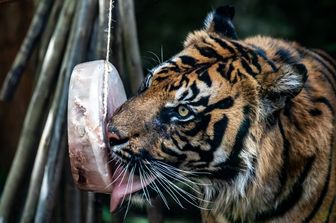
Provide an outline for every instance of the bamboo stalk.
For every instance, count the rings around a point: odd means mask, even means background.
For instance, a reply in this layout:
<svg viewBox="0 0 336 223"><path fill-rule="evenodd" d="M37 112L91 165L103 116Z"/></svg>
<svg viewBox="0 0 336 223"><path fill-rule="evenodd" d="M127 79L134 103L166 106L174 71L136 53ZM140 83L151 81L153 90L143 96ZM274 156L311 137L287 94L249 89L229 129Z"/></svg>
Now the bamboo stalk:
<svg viewBox="0 0 336 223"><path fill-rule="evenodd" d="M61 142L57 144L59 149L50 150L45 170L44 171L42 186L36 213L35 219L34 223L42 223L51 221L51 217L52 211L55 205L56 196L60 181L64 162L64 157L66 153L67 147L67 140L66 133L64 133Z"/></svg>
<svg viewBox="0 0 336 223"><path fill-rule="evenodd" d="M163 206L161 201L160 198L153 198L151 199L152 207L151 205L147 205L147 211L148 219L150 223L162 223L164 222L163 213Z"/></svg>
<svg viewBox="0 0 336 223"><path fill-rule="evenodd" d="M25 223L32 222L35 214L36 206L41 186L44 169L47 158L48 153L50 146L50 141L53 128L55 120L55 113L58 107L59 98L62 90L63 79L61 75L57 86L56 93L52 105L50 109L40 142L31 178L28 192L28 196L24 208L23 215L20 222ZM45 55L52 54L52 60L60 61L62 55L62 50L65 46L67 34L70 28L70 25L73 15L76 1L70 0L66 0L63 6L62 10L60 14L60 18L57 23L55 31L52 37L46 53ZM56 48L62 49L59 51L55 51Z"/></svg>
<svg viewBox="0 0 336 223"><path fill-rule="evenodd" d="M106 33L108 25L108 19L107 21L108 15L108 5L109 0L98 0L98 28L97 43L96 47L97 53L96 53L98 58L105 58L106 54L107 39L107 35ZM113 41L111 38L111 42Z"/></svg>
<svg viewBox="0 0 336 223"><path fill-rule="evenodd" d="M61 75L64 77L60 84L58 89L61 89L58 102L58 107L55 116L55 123L52 135L52 139L50 151L58 151L59 145L60 137L64 131L66 124L66 112L70 78L73 67L78 63L83 61L86 57L89 35L91 32L92 23L96 7L96 2L93 0L83 0L78 4L77 11L78 13L72 27L71 36L66 51L66 55L61 67ZM53 186L53 179L48 177L48 180L46 180L45 187L49 192L44 195L41 192L38 208L38 217L35 222L46 222L50 217L51 212L46 209L44 204L50 203L54 206L54 200L48 200L48 193L55 193L56 187ZM80 195L75 192L75 203L80 199Z"/></svg>
<svg viewBox="0 0 336 223"><path fill-rule="evenodd" d="M40 43L38 47L39 48L38 52L37 61L40 66L37 70L38 72L36 73L39 73L45 55L48 48L49 43L54 32L57 22L60 17L60 12L62 8L62 6L64 2L63 0L55 0L51 10L50 15L47 22L46 27L42 34Z"/></svg>
<svg viewBox="0 0 336 223"><path fill-rule="evenodd" d="M92 192L87 192L87 203L86 210L85 223L94 223L94 208L95 194Z"/></svg>
<svg viewBox="0 0 336 223"><path fill-rule="evenodd" d="M70 165L69 167L70 162L68 157L67 155L66 164L67 164L65 168L66 181L65 188L65 203L64 201L65 216L64 223L82 223L81 218L81 213L80 208L81 198L79 189L76 188L73 182L72 176L70 170Z"/></svg>
<svg viewBox="0 0 336 223"><path fill-rule="evenodd" d="M20 189L20 185L22 185L23 180L26 179L25 173L32 162L36 153L35 148L36 141L40 136L39 128L43 120L43 113L47 104L50 94L54 79L55 79L60 61L62 49L55 47L51 47L46 54L44 62L41 69L41 75L40 75L34 90L28 109L24 122L16 153L5 185L0 205L0 217L4 219L4 222L7 222L11 212L12 206L15 200L14 198ZM49 45L52 46L53 42Z"/></svg>
<svg viewBox="0 0 336 223"><path fill-rule="evenodd" d="M125 90L127 95L130 96L131 94L129 79L126 74L125 69L124 57L123 48L122 27L121 26L120 12L119 7L120 9L120 1L116 1L115 0L113 9L112 16L113 21L117 21L112 25L113 36L112 47L111 61L118 71L122 80Z"/></svg>
<svg viewBox="0 0 336 223"><path fill-rule="evenodd" d="M138 41L137 36L137 32L135 20L133 0L122 0L118 2L119 4L120 20L119 24L122 28L122 33L124 46L125 50L127 69L130 82L131 93L134 94L136 93L138 88L140 85L143 78L143 74L140 56Z"/></svg>
<svg viewBox="0 0 336 223"><path fill-rule="evenodd" d="M87 56L87 60L92 61L92 60L96 60L98 57L97 53L98 37L99 30L98 23L98 15L96 15L94 20L92 30L89 41L88 51Z"/></svg>
<svg viewBox="0 0 336 223"><path fill-rule="evenodd" d="M28 61L45 26L46 18L50 10L53 0L44 0L39 3L33 18L27 34L13 63L11 68L7 74L0 93L0 100L7 101L11 100L17 87L21 77L24 69Z"/></svg>

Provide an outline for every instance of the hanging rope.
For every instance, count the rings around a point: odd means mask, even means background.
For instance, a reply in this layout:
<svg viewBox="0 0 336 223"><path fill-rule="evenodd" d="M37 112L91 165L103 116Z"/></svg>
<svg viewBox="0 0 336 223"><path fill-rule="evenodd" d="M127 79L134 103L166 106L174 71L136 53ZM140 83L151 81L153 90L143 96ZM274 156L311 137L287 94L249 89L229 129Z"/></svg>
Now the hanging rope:
<svg viewBox="0 0 336 223"><path fill-rule="evenodd" d="M107 61L109 61L110 47L111 31L112 16L113 0L111 0L109 1L109 5L108 22L108 28L107 43L106 60Z"/></svg>

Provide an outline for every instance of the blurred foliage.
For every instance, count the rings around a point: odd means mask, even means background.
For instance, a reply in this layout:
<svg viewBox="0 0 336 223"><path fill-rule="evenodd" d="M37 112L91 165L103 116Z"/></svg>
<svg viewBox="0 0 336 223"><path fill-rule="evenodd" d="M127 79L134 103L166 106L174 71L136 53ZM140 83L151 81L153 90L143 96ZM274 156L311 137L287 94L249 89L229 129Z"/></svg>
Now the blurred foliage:
<svg viewBox="0 0 336 223"><path fill-rule="evenodd" d="M188 32L202 28L207 13L219 6L228 4L236 7L236 14L234 23L238 32L239 38L243 38L254 35L268 35L273 37L294 40L309 48L321 48L336 57L336 29L334 28L336 23L336 0L275 0L271 1L265 0L199 0L187 1L171 0L167 1L159 0L143 0L141 1L135 1L138 31L142 57L145 68L149 69L157 64L156 57L150 52L154 52L161 60L161 47L163 52L163 60L167 59L182 49L182 44Z"/></svg>

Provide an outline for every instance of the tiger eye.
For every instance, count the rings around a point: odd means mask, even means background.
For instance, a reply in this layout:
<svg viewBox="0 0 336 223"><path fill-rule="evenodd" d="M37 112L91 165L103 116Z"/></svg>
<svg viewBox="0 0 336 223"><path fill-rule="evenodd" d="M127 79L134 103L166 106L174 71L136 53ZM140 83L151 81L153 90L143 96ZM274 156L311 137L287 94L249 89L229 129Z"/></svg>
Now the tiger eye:
<svg viewBox="0 0 336 223"><path fill-rule="evenodd" d="M182 105L178 107L178 112L181 117L184 117L188 115L189 113L188 107L187 109L186 107Z"/></svg>

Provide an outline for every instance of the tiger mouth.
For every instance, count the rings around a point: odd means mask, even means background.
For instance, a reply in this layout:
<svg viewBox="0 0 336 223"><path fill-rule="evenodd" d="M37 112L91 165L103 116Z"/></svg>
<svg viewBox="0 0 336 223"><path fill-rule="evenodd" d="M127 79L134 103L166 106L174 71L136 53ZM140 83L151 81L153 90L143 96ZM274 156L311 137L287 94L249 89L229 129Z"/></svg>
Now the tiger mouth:
<svg viewBox="0 0 336 223"><path fill-rule="evenodd" d="M155 181L156 177L152 175L147 174L145 175L141 175L139 170L136 167L136 163L132 163L129 156L127 156L120 151L122 151L129 146L129 139L125 140L116 142L110 139L109 145L110 144L108 153L111 160L109 164L113 175L112 176L111 183L112 187L110 203L110 210L112 213L116 211L119 206L121 206L124 201L131 198L134 193L143 194L144 189L148 191L147 187L153 182ZM149 195L153 196L156 194L146 192L145 194L149 196Z"/></svg>

